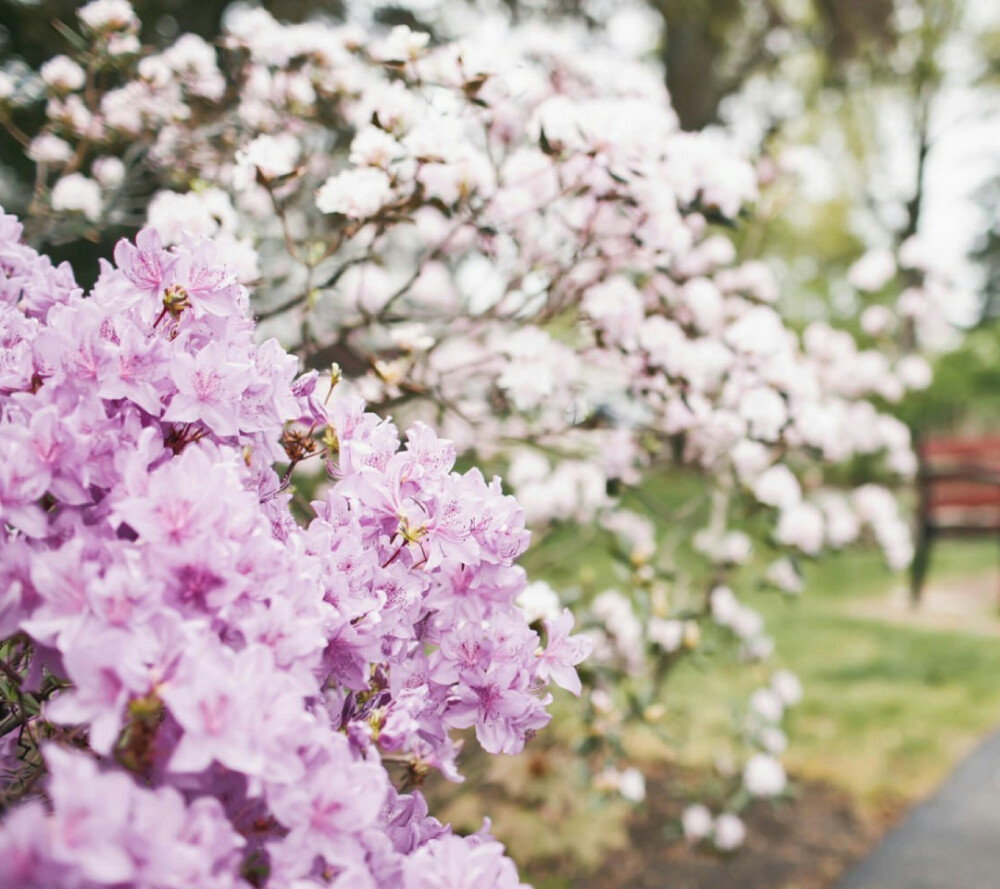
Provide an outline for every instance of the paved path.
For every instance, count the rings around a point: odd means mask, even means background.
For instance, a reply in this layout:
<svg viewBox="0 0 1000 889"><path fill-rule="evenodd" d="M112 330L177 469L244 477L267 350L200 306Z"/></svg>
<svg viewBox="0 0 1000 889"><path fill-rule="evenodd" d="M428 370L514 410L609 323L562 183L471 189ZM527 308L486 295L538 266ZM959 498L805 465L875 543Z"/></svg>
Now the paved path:
<svg viewBox="0 0 1000 889"><path fill-rule="evenodd" d="M998 594L1000 590L1000 572L992 570L963 577L946 579L926 586L919 608L913 609L908 587L900 583L886 593L870 598L845 602L843 607L848 614L910 626L959 631L971 634L1000 636L1000 611L998 607Z"/></svg>
<svg viewBox="0 0 1000 889"><path fill-rule="evenodd" d="M999 730L986 740L973 754L960 764L935 795L915 808L896 829L890 832L870 856L846 874L836 889L998 889L1000 885L1000 734Z"/></svg>

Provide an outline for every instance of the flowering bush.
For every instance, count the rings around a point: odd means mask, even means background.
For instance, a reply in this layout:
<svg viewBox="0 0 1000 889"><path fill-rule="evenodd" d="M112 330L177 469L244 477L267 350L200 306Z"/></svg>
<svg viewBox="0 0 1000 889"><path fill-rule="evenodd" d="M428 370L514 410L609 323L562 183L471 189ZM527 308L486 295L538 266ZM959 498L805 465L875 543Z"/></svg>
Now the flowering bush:
<svg viewBox="0 0 1000 889"><path fill-rule="evenodd" d="M191 241L167 251L153 229L119 245L87 299L66 266L57 267L20 242L21 226L13 216L0 217L0 327L4 349L0 388L0 613L3 765L0 886L406 886L519 886L516 869L487 834L460 840L429 815L419 793L398 793L386 770L395 762L414 780L433 767L457 779L452 729L472 727L487 752L515 753L547 721L548 681L579 691L574 665L586 654L587 642L571 636L568 612L547 623L545 648L514 603L526 580L515 561L529 543L520 507L477 471L454 473L455 448L422 424L411 427L403 450L395 426L366 411L356 398L329 397L315 372L297 375L298 363L272 339L255 345L247 292L226 270L209 243ZM294 521L288 483L292 466L323 459L333 480L304 525Z"/></svg>
<svg viewBox="0 0 1000 889"><path fill-rule="evenodd" d="M46 67L48 125L28 148L39 161L40 195L32 220L55 241L93 220L118 223L150 173L166 186L148 205L149 220L172 243L187 235L214 235L238 277L261 281L256 309L262 323L317 368L335 360L368 400L438 421L463 451L505 455L532 520L587 519L609 505L608 482L635 483L643 466L672 443L715 476L728 474L758 501L788 516L775 532L778 542L810 555L850 534L829 534L818 503L805 504L798 479L811 464L886 451L889 466L906 474L914 468L905 427L873 407L866 397L898 398L916 376L907 364L899 375L880 351L859 351L849 336L817 323L800 340L781 320L771 271L758 261L740 263L723 226L758 195L754 167L717 134L680 132L656 70L592 44L582 60L579 33L535 27L504 30L493 20L483 34L429 48L427 36L399 27L386 36L317 23L284 27L260 9L230 14L223 61L199 38L184 34L167 51L134 59L134 18L117 2L81 18L94 43L79 63L62 56ZM894 538L893 562L906 562L906 544ZM72 65L106 88L86 89ZM117 154L143 156L129 168Z"/></svg>
<svg viewBox="0 0 1000 889"><path fill-rule="evenodd" d="M903 476L915 468L907 428L875 405L926 383L919 357L897 361L889 349L860 349L851 335L819 322L799 333L783 316L773 272L757 258L740 260L733 231L761 194L763 170L718 132L681 132L658 71L567 25L509 25L487 15L463 38L432 43L426 33L323 23L283 26L261 8L232 11L217 47L186 33L161 52L139 46L136 16L124 0L98 0L80 10L81 50L49 61L40 73L47 100L44 129L24 142L38 172L29 225L35 241L56 243L147 220L170 245L212 235L234 276L256 286L253 306L261 333L275 336L310 368L344 377L339 387L412 422L439 427L463 457L502 466L534 528L595 521L628 565L621 587L572 603L595 649L584 701L588 725L608 742L592 764L597 783L641 796L608 759L622 723L657 719L663 681L708 633L748 661L766 659L773 647L759 614L739 600L733 571L769 553L759 580L790 594L803 587L797 563L869 534L898 568L910 559L909 535L889 491L871 484L846 493L825 482L828 468L862 457ZM409 506L409 470L388 469L395 436L380 426L370 447L392 480L372 487L347 470L334 489L377 510L424 575L468 554L492 567L482 543L452 540L452 522L464 528L478 482L456 492L436 524L425 505ZM246 365L217 344L178 360L168 420L180 431L196 414L219 436L253 432L232 415L245 395ZM693 543L696 566L682 564L646 518L621 508L618 490L640 488L656 467L679 460L701 472L704 509L680 511L681 544ZM447 726L473 725L487 749L513 749L544 717L524 671L511 680L527 697L499 704L456 688ZM769 795L779 783L773 761L786 744L780 723L787 701L779 707L749 708L737 731L747 745L744 789ZM425 712L398 689L391 720L376 733L384 750L413 752L451 773L455 754L442 726L416 729ZM521 592L520 603L561 652L568 622L559 593L536 583ZM306 416L285 438L293 468L336 444L344 461L344 433L335 417L336 442L320 440L328 420ZM337 631L345 675L362 684L372 642L350 619ZM565 665L583 652L571 645L539 674L577 688ZM0 87L3 115L16 114L22 84ZM163 324L187 307L191 283L181 283L185 296L168 296ZM433 448L427 426L417 426L407 454ZM507 637L484 643L470 630L469 651L507 649ZM509 601L513 585L484 568ZM317 520L337 525L340 514L323 508ZM273 448L252 459L268 463L281 456ZM393 561L378 569L397 573L411 566ZM434 682L459 681L433 666ZM420 668L407 656L397 672Z"/></svg>

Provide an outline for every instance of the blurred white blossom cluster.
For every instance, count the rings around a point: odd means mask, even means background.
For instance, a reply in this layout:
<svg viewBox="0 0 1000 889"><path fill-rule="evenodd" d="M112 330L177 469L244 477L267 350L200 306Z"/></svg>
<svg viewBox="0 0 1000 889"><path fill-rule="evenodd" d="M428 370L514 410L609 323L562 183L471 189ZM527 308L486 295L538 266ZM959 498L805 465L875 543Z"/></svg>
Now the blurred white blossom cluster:
<svg viewBox="0 0 1000 889"><path fill-rule="evenodd" d="M769 684L756 690L750 698L746 714L745 729L749 742L749 753L740 771L736 770L731 762L719 763L719 771L725 774L736 773L737 783L727 808L714 815L705 803L693 803L684 810L681 817L681 827L685 839L692 843L710 843L721 852L730 852L740 847L746 838L746 829L738 810L754 799L770 799L781 796L787 789L787 777L779 758L786 748L787 738L780 726L786 711L801 702L803 690L798 678L787 670L778 670L773 673Z"/></svg>

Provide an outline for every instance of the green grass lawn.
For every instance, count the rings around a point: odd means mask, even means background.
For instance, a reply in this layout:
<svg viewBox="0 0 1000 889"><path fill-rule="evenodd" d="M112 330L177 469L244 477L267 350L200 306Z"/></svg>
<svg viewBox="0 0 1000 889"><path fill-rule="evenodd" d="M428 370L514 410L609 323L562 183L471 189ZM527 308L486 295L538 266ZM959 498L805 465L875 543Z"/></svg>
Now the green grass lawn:
<svg viewBox="0 0 1000 889"><path fill-rule="evenodd" d="M776 643L777 662L800 675L807 697L788 719L790 745L784 761L792 772L805 777L826 779L846 789L870 811L911 801L931 791L955 764L990 729L1000 724L1000 616L986 609L981 626L962 630L914 625L867 613L907 578L887 571L879 553L870 548L845 552L806 566L806 590L798 598L767 592L739 592L745 601L763 612ZM665 725L682 760L693 764L710 763L729 749L734 708L758 682L766 681L767 669L711 664L703 671L694 660L679 667L667 685ZM559 588L576 587L597 591L616 585L615 565L599 545L594 532L566 530L528 557L528 570L535 576L546 576ZM1000 602L997 542L987 541L941 541L933 552L929 586L943 587L973 578ZM654 489L649 499L662 505L660 531L669 534L669 512L697 497L697 482L674 478L669 496ZM663 746L640 739L634 747L637 757L663 755Z"/></svg>
<svg viewBox="0 0 1000 889"><path fill-rule="evenodd" d="M766 592L744 594L744 599L766 615L768 630L775 638L778 663L794 671L805 685L806 697L788 718L790 746L784 760L791 771L804 777L825 779L848 790L869 811L912 801L930 792L987 731L1000 724L1000 635L914 626L862 615L862 606L881 600L906 579L888 573L874 552L840 554L807 570L807 591L793 600ZM668 720L674 714L682 758L689 763L709 763L728 750L733 710L753 687L767 677L765 668L713 665L703 671L692 665L680 668L667 687ZM945 587L961 578L979 577L991 596L998 587L996 543L943 542L935 551L930 583Z"/></svg>
<svg viewBox="0 0 1000 889"><path fill-rule="evenodd" d="M858 614L860 603L887 595L891 586L902 581L881 569L874 554L846 554L812 570L802 599L788 603L757 597L774 635L781 660L801 677L808 693L791 722L791 744L786 761L790 767L808 775L826 778L853 792L865 804L878 805L885 801L908 801L928 793L985 732L1000 724L1000 635L904 625ZM945 541L936 548L930 582L946 588L964 576L979 578L988 597L998 593L997 543Z"/></svg>

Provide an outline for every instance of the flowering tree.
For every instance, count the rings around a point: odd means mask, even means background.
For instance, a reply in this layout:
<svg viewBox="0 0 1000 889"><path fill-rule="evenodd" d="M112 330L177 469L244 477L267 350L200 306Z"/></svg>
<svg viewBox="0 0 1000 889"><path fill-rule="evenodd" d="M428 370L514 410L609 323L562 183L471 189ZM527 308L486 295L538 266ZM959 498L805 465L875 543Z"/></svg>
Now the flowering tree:
<svg viewBox="0 0 1000 889"><path fill-rule="evenodd" d="M121 245L86 299L66 266L57 267L20 242L21 225L8 215L0 219L0 311L4 348L0 394L1 638L3 767L0 884L7 886L444 886L519 886L516 869L487 835L460 840L429 815L419 793L399 793L387 771L402 762L413 780L432 767L457 778L451 729L471 727L489 753L514 753L548 721L546 683L580 688L573 667L586 654L586 641L569 637L569 613L549 623L545 648L513 602L526 581L515 561L529 542L520 507L476 470L456 474L454 447L417 423L401 451L397 429L351 398L329 397L314 371L297 377L297 361L272 340L256 345L247 296L204 241L165 250L152 229ZM334 480L304 525L293 518L287 484L291 468L304 459L324 460Z"/></svg>
<svg viewBox="0 0 1000 889"><path fill-rule="evenodd" d="M888 490L870 484L847 494L824 484L824 468L864 455L903 475L915 468L907 429L872 402L898 396L921 375L823 323L798 333L781 316L775 280L764 262L740 259L734 229L760 195L759 168L718 133L681 132L657 71L566 25L511 27L490 17L463 39L432 44L427 35L401 27L386 33L344 24L282 25L260 8L231 14L218 48L186 34L161 53L141 48L134 13L124 0L98 0L80 9L80 48L50 60L39 72L48 99L44 129L22 140L38 171L27 225L33 242L53 244L148 219L165 242L192 256L189 237L212 235L230 273L254 288L259 334L274 336L305 362L383 411L443 430L463 457L502 465L533 527L597 520L630 564L626 587L574 605L596 649L584 702L593 726L610 708L648 719L667 675L706 631L730 640L744 659L759 660L772 652L761 618L732 591L731 569L751 560L755 542L737 519L753 516L758 549L774 550L763 579L788 593L802 588L796 561L872 533L897 567L910 559L909 536ZM289 466L275 488L308 487L309 457L345 449L344 425L384 436L391 446L364 439L387 480L373 486L349 464L332 490L376 510L363 524L398 534L375 561L383 571L435 571L455 560L474 576L483 550L453 536L472 522L479 481L443 497L440 515L412 507L393 485L418 484L404 457L391 459L396 433L354 416L346 421L307 417L283 435ZM709 526L686 528L701 563L685 573L663 551L648 520L619 507L615 492L678 459L703 473ZM228 412L243 409L246 361L230 361L222 345L208 346L177 364L179 403L165 415L185 454L202 434L182 426L199 418L229 437L244 430ZM780 673L755 699L740 736L750 744L743 784L759 796L782 792L780 715L800 695L794 680ZM513 750L543 719L539 705L495 703L480 684L464 710L452 699L449 726L472 725L483 706L479 736L488 750ZM570 620L552 589L535 583L520 598L530 620L546 625L555 651L552 677L578 690L567 667L583 650L564 641ZM414 724L373 730L375 743L451 772L455 754L442 727L424 729L415 703ZM369 714L381 697L360 690L371 648L350 619L339 629L346 706ZM155 281L163 325L194 317L191 281L176 291ZM0 77L3 114L13 120L26 85ZM152 234L144 234L131 265L161 251ZM405 453L436 449L424 424ZM472 632L455 659L484 657ZM514 684L529 696L536 683L525 666ZM516 716L524 722L512 736L493 720ZM400 648L400 663L384 682L416 666ZM415 638L423 639L422 611L407 617ZM360 538L351 558L370 558L370 540ZM496 577L508 605L514 584ZM278 460L272 447L250 461ZM325 507L316 521L340 523ZM502 533L521 539L513 518ZM507 650L504 634L486 647Z"/></svg>

